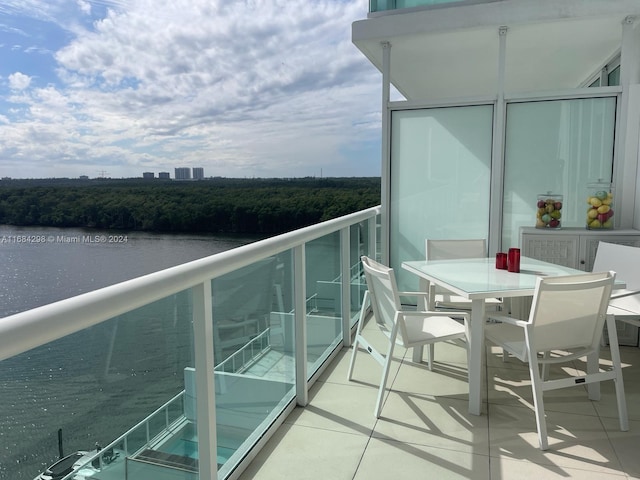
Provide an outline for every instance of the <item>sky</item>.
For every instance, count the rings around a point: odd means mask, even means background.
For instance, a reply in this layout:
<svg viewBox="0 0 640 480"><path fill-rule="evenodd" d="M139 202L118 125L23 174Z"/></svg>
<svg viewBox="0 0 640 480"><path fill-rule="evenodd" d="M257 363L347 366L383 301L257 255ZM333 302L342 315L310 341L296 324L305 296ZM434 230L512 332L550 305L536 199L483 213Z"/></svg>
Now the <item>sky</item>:
<svg viewBox="0 0 640 480"><path fill-rule="evenodd" d="M380 134L381 76L351 42L351 23L366 18L368 0L0 0L0 177L22 178L79 177L141 178L143 172L169 172L173 179L175 167L203 167L205 175L243 178L380 176Z"/></svg>

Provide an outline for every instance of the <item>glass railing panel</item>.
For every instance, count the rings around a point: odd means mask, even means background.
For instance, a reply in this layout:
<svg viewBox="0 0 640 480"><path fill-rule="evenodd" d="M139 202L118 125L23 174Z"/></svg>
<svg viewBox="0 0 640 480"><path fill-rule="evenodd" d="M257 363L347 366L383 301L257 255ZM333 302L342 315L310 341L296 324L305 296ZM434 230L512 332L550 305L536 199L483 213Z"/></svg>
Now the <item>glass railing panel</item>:
<svg viewBox="0 0 640 480"><path fill-rule="evenodd" d="M213 318L215 364L219 365L262 334L269 328L269 319L275 297L276 274L278 267L278 260L275 256L264 259L215 279L212 281L213 303ZM243 367L238 364L237 369Z"/></svg>
<svg viewBox="0 0 640 480"><path fill-rule="evenodd" d="M295 397L294 324L293 305L293 256L290 250L282 254L270 257L212 280L214 337L217 437L219 473L221 479L236 466L276 418Z"/></svg>
<svg viewBox="0 0 640 480"><path fill-rule="evenodd" d="M341 272L340 235L338 231L307 243L305 248L306 258L307 334L307 360L309 365L307 373L310 378L342 338L342 312L341 291L342 283Z"/></svg>
<svg viewBox="0 0 640 480"><path fill-rule="evenodd" d="M11 358L0 362L0 387L2 391L0 434L3 455L0 464L0 478L31 480L62 456L81 451L78 458L71 458L61 463L79 461L83 465L60 480L73 477L76 473L86 479L108 478L114 480L133 478L139 480L163 478L198 478L198 439L193 328L196 296L188 289ZM216 438L219 479L228 475L295 398L295 359L294 298L295 288L293 251L287 250L211 281L215 371ZM342 338L341 299L342 278L340 230L305 244L307 304L307 372L311 376ZM360 300L358 256L368 250L372 229L364 223L340 228L350 228L349 263L352 292L352 315ZM62 432L63 453L58 450L58 431Z"/></svg>
<svg viewBox="0 0 640 480"><path fill-rule="evenodd" d="M125 456L134 455L138 452L140 452L145 449L152 437L147 434L148 425L145 422L134 427L125 434L126 439L125 444Z"/></svg>
<svg viewBox="0 0 640 480"><path fill-rule="evenodd" d="M165 411L166 412L167 422L168 426L173 424L184 417L184 399L182 395L180 395L173 401L167 404Z"/></svg>
<svg viewBox="0 0 640 480"><path fill-rule="evenodd" d="M192 365L192 309L190 291L184 291L0 362L0 388L2 392L0 427L2 442L2 457L0 477L15 480L31 480L61 457L77 451L88 452L82 473L87 479L96 477L99 472L117 480L120 472L124 475L124 459L148 447L153 438L161 436L168 415L163 411L162 418L144 422L145 418L180 393L184 389L183 369ZM178 418L177 405L171 409L173 421ZM62 442L62 456L57 437L60 429ZM124 439L123 435L138 424Z"/></svg>
<svg viewBox="0 0 640 480"><path fill-rule="evenodd" d="M147 428L149 439L156 438L167 432L168 426L166 421L166 417L163 412L159 412L159 414L152 416L154 417L149 418Z"/></svg>

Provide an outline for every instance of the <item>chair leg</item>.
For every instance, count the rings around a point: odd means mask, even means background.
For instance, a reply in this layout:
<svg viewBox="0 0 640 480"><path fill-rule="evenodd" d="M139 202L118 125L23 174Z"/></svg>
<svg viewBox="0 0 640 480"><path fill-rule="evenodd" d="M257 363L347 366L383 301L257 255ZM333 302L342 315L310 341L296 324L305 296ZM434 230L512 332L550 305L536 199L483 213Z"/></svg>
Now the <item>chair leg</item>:
<svg viewBox="0 0 640 480"><path fill-rule="evenodd" d="M428 299L418 304L418 308L424 311L435 309L435 302L433 301L435 293L435 285L430 284L427 290L429 292ZM421 363L423 359L423 354L424 350L423 345L413 347L412 356L412 361L415 363ZM430 367L431 362L433 350L430 350L428 354L428 364Z"/></svg>
<svg viewBox="0 0 640 480"><path fill-rule="evenodd" d="M390 341L383 368L382 376L378 392L374 414L376 418L380 418L388 377L393 355L397 334L398 326L397 321L392 330L390 337Z"/></svg>
<svg viewBox="0 0 640 480"><path fill-rule="evenodd" d="M548 378L549 370L549 364L544 362L543 361L541 368L541 379L545 382ZM543 355L544 360L549 360L550 356L551 355L549 351L545 351Z"/></svg>
<svg viewBox="0 0 640 480"><path fill-rule="evenodd" d="M613 367L616 373L616 376L614 380L619 418L620 426L621 431L629 431L628 416L624 388L621 364L615 320L614 316L608 314L606 321L607 328L609 335L610 349Z"/></svg>
<svg viewBox="0 0 640 480"><path fill-rule="evenodd" d="M415 363L420 363L422 362L423 354L423 346L421 345L419 346L413 347L412 357L412 361Z"/></svg>
<svg viewBox="0 0 640 480"><path fill-rule="evenodd" d="M598 347L598 351L590 354L587 357L587 375L596 374L599 370L599 362L600 356ZM587 385L588 394L588 398L593 401L600 401L600 382L594 382Z"/></svg>
<svg viewBox="0 0 640 480"><path fill-rule="evenodd" d="M435 345L436 344L432 343L428 345L428 367L429 371L433 371L433 366L435 355L434 356L435 349Z"/></svg>
<svg viewBox="0 0 640 480"><path fill-rule="evenodd" d="M366 312L370 302L369 291L365 291L362 303L359 320L353 345L352 346L352 354L347 374L347 379L349 382L352 378L352 375L355 363L355 360L358 350L359 341L365 318L365 312Z"/></svg>
<svg viewBox="0 0 640 480"><path fill-rule="evenodd" d="M548 439L543 398L542 383L540 375L540 366L538 362L537 355L533 352L529 351L528 355L528 359L534 404L539 444L539 448L542 450L548 450ZM529 339L527 339L527 344L531 345ZM528 335L527 331L524 335Z"/></svg>
<svg viewBox="0 0 640 480"><path fill-rule="evenodd" d="M629 429L628 415L625 396L624 389L622 374L621 368L616 368L617 372L616 377L614 381L615 385L617 405L619 417L620 427L621 431L628 431Z"/></svg>

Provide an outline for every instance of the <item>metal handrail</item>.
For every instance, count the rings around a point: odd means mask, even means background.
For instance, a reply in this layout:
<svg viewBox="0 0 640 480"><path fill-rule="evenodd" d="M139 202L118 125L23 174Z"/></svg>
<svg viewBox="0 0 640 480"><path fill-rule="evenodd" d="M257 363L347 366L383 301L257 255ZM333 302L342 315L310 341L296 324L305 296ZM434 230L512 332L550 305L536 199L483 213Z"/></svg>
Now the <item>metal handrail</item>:
<svg viewBox="0 0 640 480"><path fill-rule="evenodd" d="M0 361L92 326L124 313L185 290L251 264L259 260L305 244L313 240L374 217L380 213L381 207L377 206L348 215L239 247L201 259L190 262L57 302L0 319Z"/></svg>

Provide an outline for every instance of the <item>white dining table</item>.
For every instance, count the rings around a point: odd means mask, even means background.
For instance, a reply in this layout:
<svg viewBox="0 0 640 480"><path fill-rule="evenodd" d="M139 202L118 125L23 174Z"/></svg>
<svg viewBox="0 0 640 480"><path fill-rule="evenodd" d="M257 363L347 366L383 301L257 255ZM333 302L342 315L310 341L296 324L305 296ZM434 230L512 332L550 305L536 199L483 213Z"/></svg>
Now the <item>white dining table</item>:
<svg viewBox="0 0 640 480"><path fill-rule="evenodd" d="M468 371L469 393L469 413L480 416L482 407L482 370L484 345L485 301L489 298L515 298L533 296L537 278L541 276L559 276L586 273L579 270L526 257L521 257L520 273L516 273L495 268L495 258L487 258L417 261L406 261L402 263L402 268L420 277L420 291L428 291L431 283L445 288L464 298L471 300L471 317L469 329L469 360ZM428 307L433 306L433 298L430 298ZM421 350L417 354L421 359ZM619 286L625 285L618 282Z"/></svg>

